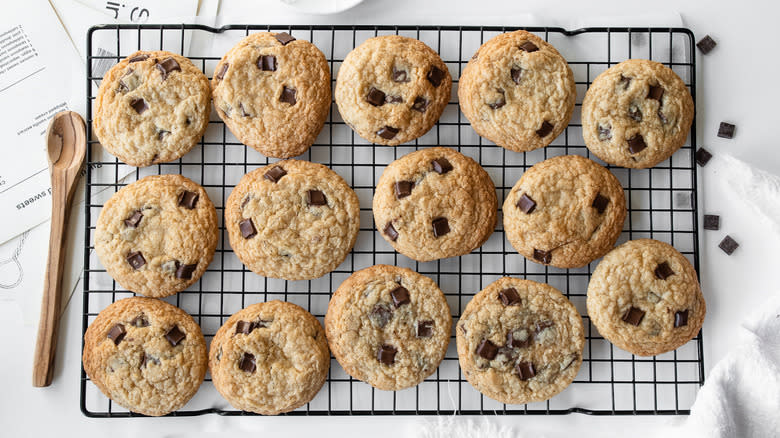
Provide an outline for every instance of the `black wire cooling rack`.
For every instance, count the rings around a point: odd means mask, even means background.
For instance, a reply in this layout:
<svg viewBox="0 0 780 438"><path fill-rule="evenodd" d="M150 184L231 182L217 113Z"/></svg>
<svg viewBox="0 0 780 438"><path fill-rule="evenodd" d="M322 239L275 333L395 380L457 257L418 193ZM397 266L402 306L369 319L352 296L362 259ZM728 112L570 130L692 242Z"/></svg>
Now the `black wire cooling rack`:
<svg viewBox="0 0 780 438"><path fill-rule="evenodd" d="M442 118L430 132L412 143L393 148L367 143L344 124L334 103L325 126L312 148L300 158L325 164L341 175L357 191L361 206L361 228L355 248L343 264L321 279L294 282L263 278L247 270L232 253L224 226L220 224L220 240L214 260L201 280L187 290L165 300L189 312L201 326L208 341L231 314L252 303L274 299L287 300L303 306L322 321L332 291L355 270L380 263L409 267L435 280L444 291L453 313L453 326L473 294L501 276L519 277L548 283L562 291L583 315L587 340L580 372L569 389L548 401L524 405L504 405L481 395L467 382L459 369L454 339L439 369L417 387L397 392L379 391L349 377L333 359L327 382L313 401L288 415L338 415L565 414L575 412L597 415L687 414L704 379L702 333L678 350L650 358L634 356L610 345L591 325L585 307L587 284L596 262L583 268L566 270L538 265L517 254L505 238L501 224L485 245L465 256L421 264L396 253L375 230L370 206L375 184L387 164L408 152L431 145L451 146L477 160L494 179L500 204L524 171L534 164L555 155L579 154L601 162L587 151L581 134L580 109L585 90L601 71L628 58L649 58L673 68L696 97L694 35L686 28L591 28L568 31L558 28L525 28L555 45L568 61L575 75L578 102L570 125L549 147L526 153L510 152L478 137L458 108L456 86ZM219 58L243 36L256 31L284 31L317 44L329 61L334 85L338 69L347 53L367 38L387 34L399 34L420 39L440 53L455 80L480 44L497 34L516 28L448 26L282 26L232 25L219 28L185 25L106 25L91 28L87 40L87 125L91 132L92 107L100 80L109 67L136 50L168 50L186 55L210 77ZM178 173L204 185L221 218L226 197L244 173L268 163L268 159L237 141L214 113L204 139L182 159L141 169L129 168L106 154L95 140L90 141L87 156L85 226L83 329L109 304L134 293L120 289L101 266L93 250L95 224L103 203L122 186L149 174ZM608 166L624 186L629 210L620 241L648 237L671 243L699 268L694 124L688 142L673 157L651 169L627 169ZM104 397L81 369L81 412L90 417L137 417ZM212 413L223 415L249 415L231 408L219 395L208 378L188 405L171 416L188 416Z"/></svg>

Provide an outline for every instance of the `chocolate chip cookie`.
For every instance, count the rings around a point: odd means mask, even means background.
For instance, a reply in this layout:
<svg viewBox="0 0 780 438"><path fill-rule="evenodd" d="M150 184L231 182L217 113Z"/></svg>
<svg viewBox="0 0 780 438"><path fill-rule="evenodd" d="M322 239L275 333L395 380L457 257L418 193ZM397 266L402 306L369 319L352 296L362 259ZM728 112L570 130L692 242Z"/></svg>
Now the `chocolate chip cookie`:
<svg viewBox="0 0 780 438"><path fill-rule="evenodd" d="M521 152L533 150L549 145L568 126L575 104L576 92L573 74L566 61L554 47L532 33L519 30L496 36L482 45L464 69L459 80L458 93L461 109L475 131L481 136L509 150Z"/></svg>
<svg viewBox="0 0 780 438"><path fill-rule="evenodd" d="M601 335L620 348L640 356L653 356L673 350L686 343L699 333L707 309L694 268L686 258L669 244L651 239L627 241L607 254L594 271L588 287L587 306L589 316Z"/></svg>
<svg viewBox="0 0 780 438"><path fill-rule="evenodd" d="M457 324L456 335L460 366L468 381L481 393L502 403L520 404L547 400L564 390L575 378L581 365L585 339L582 320L572 303L556 289L546 284L525 280L504 277L490 284L470 301Z"/></svg>
<svg viewBox="0 0 780 438"><path fill-rule="evenodd" d="M692 97L685 84L673 70L657 62L640 59L632 59L618 64L601 73L593 82L585 96L582 108L582 130L586 145L595 155L610 164L632 168L645 168L652 167L668 158L683 145L688 135L694 117L694 107Z"/></svg>
<svg viewBox="0 0 780 438"><path fill-rule="evenodd" d="M179 308L160 300L140 297L132 297L115 302L102 311L89 326L84 335L83 362L84 370L95 385L110 399L133 412L153 416L161 416L182 408L198 390L204 378L207 368L206 343L199 327L192 317Z"/></svg>
<svg viewBox="0 0 780 438"><path fill-rule="evenodd" d="M526 171L510 192L503 205L504 230L509 241L520 254L532 261L561 268L581 267L600 257L612 249L621 232L626 213L625 195L619 181L610 171L591 160L580 156L569 155L551 158L536 164Z"/></svg>
<svg viewBox="0 0 780 438"><path fill-rule="evenodd" d="M232 315L218 331L212 341L209 353L209 367L215 388L236 409L267 415L273 415L291 411L311 401L325 382L329 370L330 356L324 331L319 321L307 311L294 304L276 300L251 305Z"/></svg>
<svg viewBox="0 0 780 438"><path fill-rule="evenodd" d="M331 271L340 265L354 246L359 230L359 202L356 194L339 175L323 165L306 161L285 160L257 169L245 175L229 196L225 210L225 225L228 231L231 246L238 257L250 270L262 276L292 280L300 280L317 278Z"/></svg>
<svg viewBox="0 0 780 438"><path fill-rule="evenodd" d="M285 158L297 156L308 150L323 127L331 104L331 80L329 67L323 53L310 42L296 39L286 33L261 32L247 36L225 54L216 67L212 83L214 105L219 116L238 140L268 157Z"/></svg>
<svg viewBox="0 0 780 438"><path fill-rule="evenodd" d="M103 206L97 222L94 239L97 255L108 273L125 289L150 297L165 297L185 289L194 283L203 275L211 261L217 245L219 231L215 208L204 189L198 184L180 175L152 175L127 185L114 194Z"/></svg>
<svg viewBox="0 0 780 438"><path fill-rule="evenodd" d="M94 132L104 148L120 160L130 165L140 167L176 160L190 151L203 135L209 123L210 103L211 94L208 79L189 59L167 51L139 51L122 60L108 71L101 82L95 103Z"/></svg>
<svg viewBox="0 0 780 438"><path fill-rule="evenodd" d="M428 261L467 254L484 243L494 231L497 218L497 200L494 185L488 174L472 159L452 149L443 147L434 147L413 152L391 163L384 171L378 183L373 200L374 219L380 233L398 252L418 261Z"/></svg>
<svg viewBox="0 0 780 438"><path fill-rule="evenodd" d="M419 40L396 35L387 35L368 39L349 53L340 67L335 92L335 98L342 118L360 136L373 143L393 146L408 142L425 134L439 119L451 96L452 79L446 65L435 51Z"/></svg>
<svg viewBox="0 0 780 438"><path fill-rule="evenodd" d="M436 370L445 355L450 340L451 318L450 309L442 292L432 280L409 269L385 265L376 265L356 272L341 284L330 301L325 319L326 334L333 355L349 375L381 390L399 390L417 385Z"/></svg>

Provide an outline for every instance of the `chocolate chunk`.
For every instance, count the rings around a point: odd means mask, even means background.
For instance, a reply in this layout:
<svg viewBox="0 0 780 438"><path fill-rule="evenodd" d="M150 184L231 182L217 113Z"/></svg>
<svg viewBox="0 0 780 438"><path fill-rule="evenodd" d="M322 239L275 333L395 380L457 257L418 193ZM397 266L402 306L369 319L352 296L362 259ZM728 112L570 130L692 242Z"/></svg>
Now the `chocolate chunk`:
<svg viewBox="0 0 780 438"><path fill-rule="evenodd" d="M221 67L219 71L216 75L216 79L220 80L224 79L224 77L229 68L229 63L225 62Z"/></svg>
<svg viewBox="0 0 780 438"><path fill-rule="evenodd" d="M552 251L547 251L536 249L534 249L534 259L544 264L549 264L551 261L552 255Z"/></svg>
<svg viewBox="0 0 780 438"><path fill-rule="evenodd" d="M535 376L536 375L534 367L532 363L530 362L521 361L516 365L515 370L521 380L525 381Z"/></svg>
<svg viewBox="0 0 780 438"><path fill-rule="evenodd" d="M173 347L177 345L186 337L185 333L180 330L175 324L164 336Z"/></svg>
<svg viewBox="0 0 780 438"><path fill-rule="evenodd" d="M316 190L309 190L307 193L307 204L310 206L318 206L327 205L327 201L326 197L322 191Z"/></svg>
<svg viewBox="0 0 780 438"><path fill-rule="evenodd" d="M180 265L177 269L175 274L176 278L188 280L192 278L193 273L197 267L197 262L196 264Z"/></svg>
<svg viewBox="0 0 780 438"><path fill-rule="evenodd" d="M675 317L674 326L675 328L683 326L685 326L688 324L688 320L689 310L685 309L687 310L678 311L675 313Z"/></svg>
<svg viewBox="0 0 780 438"><path fill-rule="evenodd" d="M499 94L500 92L500 97L497 101L488 103L487 104L491 109L495 110L505 106L506 103L505 92L504 90L498 90Z"/></svg>
<svg viewBox="0 0 780 438"><path fill-rule="evenodd" d="M735 129L735 125L721 121L717 135L718 137L730 139L734 137Z"/></svg>
<svg viewBox="0 0 780 438"><path fill-rule="evenodd" d="M433 335L433 331L434 321L430 320L426 320L422 321L418 321L417 326L417 338L428 338Z"/></svg>
<svg viewBox="0 0 780 438"><path fill-rule="evenodd" d="M668 119L667 118L661 110L661 108L659 108L657 112L657 115L663 124L667 124L668 123Z"/></svg>
<svg viewBox="0 0 780 438"><path fill-rule="evenodd" d="M385 97L385 102L391 104L399 103L403 103L403 98L400 96L389 96L389 95Z"/></svg>
<svg viewBox="0 0 780 438"><path fill-rule="evenodd" d="M731 255L740 245L733 239L728 235L719 243L719 248L723 250L727 255Z"/></svg>
<svg viewBox="0 0 780 438"><path fill-rule="evenodd" d="M297 101L296 96L297 90L293 88L290 88L285 85L279 99L282 102L288 103L291 105L295 105Z"/></svg>
<svg viewBox="0 0 780 438"><path fill-rule="evenodd" d="M401 285L390 292L393 303L396 309L397 308L405 304L410 304L410 298L408 290Z"/></svg>
<svg viewBox="0 0 780 438"><path fill-rule="evenodd" d="M446 75L444 71L433 65L431 69L428 73L426 77L431 84L435 87L439 86Z"/></svg>
<svg viewBox="0 0 780 438"><path fill-rule="evenodd" d="M541 126L536 132L537 135L541 138L545 137L546 136L551 133L553 129L553 125L551 124L547 121L543 121Z"/></svg>
<svg viewBox="0 0 780 438"><path fill-rule="evenodd" d="M385 126L375 133L382 138L389 140L395 137L396 134L401 130L389 126Z"/></svg>
<svg viewBox="0 0 780 438"><path fill-rule="evenodd" d="M396 241L399 235L397 231L395 229L392 224L392 221L385 226L385 227L383 231L389 237L391 241Z"/></svg>
<svg viewBox="0 0 780 438"><path fill-rule="evenodd" d="M387 344L381 346L377 353L377 360L383 364L390 365L394 363L395 356L397 352L397 349Z"/></svg>
<svg viewBox="0 0 780 438"><path fill-rule="evenodd" d="M517 207L522 211L527 214L532 213L535 209L537 205L535 201L531 197L524 193L520 198L516 204Z"/></svg>
<svg viewBox="0 0 780 438"><path fill-rule="evenodd" d="M433 231L434 237L440 237L446 235L450 230L447 219L442 217L438 218L435 218L432 222Z"/></svg>
<svg viewBox="0 0 780 438"><path fill-rule="evenodd" d="M128 254L127 259L128 262L134 270L138 270L147 263L145 259L140 251L137 251L132 253Z"/></svg>
<svg viewBox="0 0 780 438"><path fill-rule="evenodd" d="M699 41L696 45L703 54L707 54L713 50L717 44L709 35L707 35Z"/></svg>
<svg viewBox="0 0 780 438"><path fill-rule="evenodd" d="M261 55L257 60L256 64L258 68L262 71L277 71L277 61L275 55Z"/></svg>
<svg viewBox="0 0 780 438"><path fill-rule="evenodd" d="M649 99L653 99L658 101L661 102L662 97L664 93L664 89L660 86L653 86L651 85L648 92L647 97Z"/></svg>
<svg viewBox="0 0 780 438"><path fill-rule="evenodd" d="M676 274L665 260L657 266L654 272L656 277L661 280L665 280L672 275Z"/></svg>
<svg viewBox="0 0 780 438"><path fill-rule="evenodd" d="M249 334L256 328L255 323L247 321L238 321L236 325L235 334Z"/></svg>
<svg viewBox="0 0 780 438"><path fill-rule="evenodd" d="M136 228L140 222L142 220L143 216L142 212L139 210L135 210L132 215L126 219L124 221L125 226L129 227L130 228Z"/></svg>
<svg viewBox="0 0 780 438"><path fill-rule="evenodd" d="M251 218L247 218L239 222L239 228L242 235L245 239L253 238L257 233L256 229Z"/></svg>
<svg viewBox="0 0 780 438"><path fill-rule="evenodd" d="M717 215L704 215L704 229L709 230L719 230L720 221L720 217Z"/></svg>
<svg viewBox="0 0 780 438"><path fill-rule="evenodd" d="M172 57L169 57L157 64L156 67L161 73L162 77L162 81L165 81L171 72L176 71L181 71L181 68L177 61Z"/></svg>
<svg viewBox="0 0 780 438"><path fill-rule="evenodd" d="M519 84L521 80L522 72L522 68L518 67L516 67L511 69L511 76L513 81L517 84Z"/></svg>
<svg viewBox="0 0 780 438"><path fill-rule="evenodd" d="M546 329L552 327L554 324L554 322L550 320L544 320L542 321L537 321L535 324L535 330L536 334L540 333Z"/></svg>
<svg viewBox="0 0 780 438"><path fill-rule="evenodd" d="M107 337L113 341L116 346L123 340L126 335L126 331L123 324L116 324L108 331Z"/></svg>
<svg viewBox="0 0 780 438"><path fill-rule="evenodd" d="M508 288L499 292L498 296L504 306L517 305L521 304L521 299L516 289L514 288Z"/></svg>
<svg viewBox="0 0 780 438"><path fill-rule="evenodd" d="M178 205L186 208L191 210L195 208L199 198L199 194L194 192L184 191L179 195L178 200Z"/></svg>
<svg viewBox="0 0 780 438"><path fill-rule="evenodd" d="M382 106L385 102L385 97L386 97L385 93L380 90L376 89L375 87L371 87L368 92L365 99L367 102L374 106Z"/></svg>
<svg viewBox="0 0 780 438"><path fill-rule="evenodd" d="M239 364L239 368L243 371L251 374L256 371L256 364L254 355L244 352L240 360Z"/></svg>
<svg viewBox="0 0 780 438"><path fill-rule="evenodd" d="M449 161L446 158L442 157L433 160L432 163L433 169L436 173L441 174L445 174L453 169L453 167Z"/></svg>
<svg viewBox="0 0 780 438"><path fill-rule="evenodd" d="M704 148L700 148L696 151L695 155L695 159L696 163L703 167L704 166L709 162L712 157L712 154Z"/></svg>
<svg viewBox="0 0 780 438"><path fill-rule="evenodd" d="M640 134L636 134L635 136L627 140L628 146L630 153L635 154L639 153L647 147L646 143L644 142L643 138Z"/></svg>
<svg viewBox="0 0 780 438"><path fill-rule="evenodd" d="M521 50L529 53L534 52L538 50L538 48L535 44L530 41L526 41L520 45L519 48Z"/></svg>
<svg viewBox="0 0 780 438"><path fill-rule="evenodd" d="M619 81L619 85L622 85L623 89L628 89L632 80L632 79L633 78L624 76L621 74Z"/></svg>
<svg viewBox="0 0 780 438"><path fill-rule="evenodd" d="M386 305L376 304L369 315L369 320L375 325L380 328L384 328L392 317L392 312Z"/></svg>
<svg viewBox="0 0 780 438"><path fill-rule="evenodd" d="M518 329L520 330L510 331L507 335L507 345L516 348L527 348L531 343L533 339L531 334L527 330L523 329Z"/></svg>
<svg viewBox="0 0 780 438"><path fill-rule="evenodd" d="M148 363L149 364L160 365L160 361L159 359L144 353L142 353L141 358L140 368L146 368Z"/></svg>
<svg viewBox="0 0 780 438"><path fill-rule="evenodd" d="M412 106L412 109L419 112L424 113L426 112L430 102L424 98L420 96L419 96L417 97L416 97L414 102Z"/></svg>
<svg viewBox="0 0 780 438"><path fill-rule="evenodd" d="M148 327L149 323L147 319L144 314L142 314L137 316L137 317L130 321L130 325L140 328Z"/></svg>
<svg viewBox="0 0 780 438"><path fill-rule="evenodd" d="M274 167L270 169L264 174L264 178L269 180L274 183L277 183L281 178L287 174L287 173L282 167L278 166L274 166Z"/></svg>
<svg viewBox="0 0 780 438"><path fill-rule="evenodd" d="M395 194L397 199L401 199L410 195L415 185L414 181L397 181L395 184Z"/></svg>
<svg viewBox="0 0 780 438"><path fill-rule="evenodd" d="M629 117L635 121L640 122L642 121L642 115L641 111L637 105L630 105L628 111Z"/></svg>
<svg viewBox="0 0 780 438"><path fill-rule="evenodd" d="M401 83L405 82L409 82L410 80L409 76L405 70L398 70L394 67L393 66L392 76L392 80L395 82Z"/></svg>
<svg viewBox="0 0 780 438"><path fill-rule="evenodd" d="M633 325L638 326L641 322L646 312L638 308L632 306L626 311L622 317L623 321Z"/></svg>
<svg viewBox="0 0 780 438"><path fill-rule="evenodd" d="M286 45L291 42L296 40L296 38L292 37L289 33L283 32L274 35L277 40L283 45Z"/></svg>
<svg viewBox="0 0 780 438"><path fill-rule="evenodd" d="M251 195L252 194L248 195L243 199L241 204L240 207L243 210L250 201L252 197Z"/></svg>
<svg viewBox="0 0 780 438"><path fill-rule="evenodd" d="M244 117L249 117L250 115L246 110L242 102L239 102L239 105L238 105L241 112L241 116Z"/></svg>
<svg viewBox="0 0 780 438"><path fill-rule="evenodd" d="M157 134L157 137L159 141L162 141L166 135L170 134L170 131L164 130L159 130Z"/></svg>
<svg viewBox="0 0 780 438"><path fill-rule="evenodd" d="M143 61L148 59L150 55L146 54L141 54L129 59L128 62L129 63L133 63Z"/></svg>
<svg viewBox="0 0 780 438"><path fill-rule="evenodd" d="M497 354L498 350L498 346L489 340L485 339L484 338L478 346L476 350L476 354L488 360L494 359Z"/></svg>
<svg viewBox="0 0 780 438"><path fill-rule="evenodd" d="M598 136L600 141L604 141L608 140L612 138L611 127L602 127L600 124L598 127Z"/></svg>
<svg viewBox="0 0 780 438"><path fill-rule="evenodd" d="M592 204L593 205L591 206L597 210L599 214L603 214L607 207L609 203L609 198L605 197L598 193Z"/></svg>
<svg viewBox="0 0 780 438"><path fill-rule="evenodd" d="M130 104L133 109L139 114L141 114L147 110L149 108L144 99L140 98L136 98L136 99L131 100Z"/></svg>

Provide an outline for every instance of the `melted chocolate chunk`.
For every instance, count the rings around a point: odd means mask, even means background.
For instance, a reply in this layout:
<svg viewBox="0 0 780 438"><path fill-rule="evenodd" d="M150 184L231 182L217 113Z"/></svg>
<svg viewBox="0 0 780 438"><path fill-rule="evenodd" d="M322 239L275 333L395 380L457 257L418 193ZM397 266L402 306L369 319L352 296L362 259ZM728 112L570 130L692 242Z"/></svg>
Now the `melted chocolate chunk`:
<svg viewBox="0 0 780 438"><path fill-rule="evenodd" d="M287 174L287 173L282 167L278 166L274 166L274 167L270 169L264 174L264 178L276 184L281 178Z"/></svg>
<svg viewBox="0 0 780 438"><path fill-rule="evenodd" d="M519 209L525 213L528 214L532 213L535 209L537 205L535 201L531 197L524 193L520 198L516 204Z"/></svg>
<svg viewBox="0 0 780 438"><path fill-rule="evenodd" d="M704 148L700 148L696 151L695 155L695 159L696 163L703 167L704 166L709 162L712 157L712 154Z"/></svg>
<svg viewBox="0 0 780 438"><path fill-rule="evenodd" d="M491 109L495 110L505 106L506 103L505 92L504 90L497 90L500 94L500 96L498 100L494 102L487 103L487 104Z"/></svg>
<svg viewBox="0 0 780 438"><path fill-rule="evenodd" d="M394 362L395 356L398 350L392 346L386 344L381 346L377 353L377 359L380 363L388 365L392 365Z"/></svg>
<svg viewBox="0 0 780 438"><path fill-rule="evenodd" d="M178 326L175 325L164 335L173 348L186 338L186 334L179 329Z"/></svg>
<svg viewBox="0 0 780 438"><path fill-rule="evenodd" d="M184 191L179 195L178 200L178 205L191 210L195 208L199 198L199 194L194 192Z"/></svg>
<svg viewBox="0 0 780 438"><path fill-rule="evenodd" d="M385 227L383 231L389 237L391 241L396 241L399 235L397 231L395 229L392 224L392 221L385 226Z"/></svg>
<svg viewBox="0 0 780 438"><path fill-rule="evenodd" d="M401 285L390 292L393 303L396 309L405 304L410 304L410 298L408 290Z"/></svg>
<svg viewBox="0 0 780 438"><path fill-rule="evenodd" d="M162 81L165 81L168 77L173 71L181 71L181 68L177 61L172 57L168 57L156 65L156 67L161 73L162 77Z"/></svg>
<svg viewBox="0 0 780 438"><path fill-rule="evenodd" d="M123 340L126 335L126 331L123 324L116 324L108 331L107 337L113 341L115 345L119 345L119 343Z"/></svg>
<svg viewBox="0 0 780 438"><path fill-rule="evenodd" d="M225 62L221 67L219 71L217 72L216 77L218 80L222 80L227 72L229 68L229 63Z"/></svg>
<svg viewBox="0 0 780 438"><path fill-rule="evenodd" d="M278 42L279 41L282 45L286 45L291 42L296 40L296 38L292 37L289 33L285 32L281 32L274 35Z"/></svg>
<svg viewBox="0 0 780 438"><path fill-rule="evenodd" d="M721 121L717 135L718 137L730 139L734 137L735 129L735 125Z"/></svg>
<svg viewBox="0 0 780 438"><path fill-rule="evenodd" d="M713 50L717 45L715 41L708 35L707 35L699 41L696 45L703 54L707 54Z"/></svg>
<svg viewBox="0 0 780 438"><path fill-rule="evenodd" d="M285 85L279 99L282 102L288 103L291 105L295 105L297 101L296 96L297 90L293 88L290 88Z"/></svg>
<svg viewBox="0 0 780 438"><path fill-rule="evenodd" d="M642 120L642 115L641 111L637 105L631 105L629 106L628 113L630 118L637 122L641 122Z"/></svg>
<svg viewBox="0 0 780 438"><path fill-rule="evenodd" d="M537 321L535 324L535 332L538 334L545 330L546 329L552 327L554 324L554 322L550 320L544 320L542 321Z"/></svg>
<svg viewBox="0 0 780 438"><path fill-rule="evenodd" d="M639 153L647 147L646 143L645 143L643 138L640 134L636 134L635 136L627 140L628 146L630 153L635 154Z"/></svg>
<svg viewBox="0 0 780 438"><path fill-rule="evenodd" d="M541 138L545 137L551 133L553 129L553 125L551 124L547 121L543 121L541 126L536 132L537 135Z"/></svg>
<svg viewBox="0 0 780 438"><path fill-rule="evenodd" d="M508 288L499 292L498 296L504 306L517 305L521 304L521 299L516 289L514 288Z"/></svg>
<svg viewBox="0 0 780 438"><path fill-rule="evenodd" d="M403 103L403 98L400 96L389 96L389 95L385 97L385 102L389 104L402 103Z"/></svg>
<svg viewBox="0 0 780 438"><path fill-rule="evenodd" d="M485 339L477 346L476 352L479 356L488 360L492 360L496 357L498 350L498 346L489 340Z"/></svg>
<svg viewBox="0 0 780 438"><path fill-rule="evenodd" d="M427 111L427 107L429 106L430 102L424 98L420 96L416 97L411 109L419 112L424 113Z"/></svg>
<svg viewBox="0 0 780 438"><path fill-rule="evenodd" d="M609 198L605 197L600 194L597 194L592 204L592 207L596 209L599 214L603 214L607 207L609 203Z"/></svg>
<svg viewBox="0 0 780 438"><path fill-rule="evenodd" d="M668 123L668 119L667 118L661 110L661 108L659 108L657 112L657 115L663 124L667 124Z"/></svg>
<svg viewBox="0 0 780 438"><path fill-rule="evenodd" d="M435 87L439 86L446 75L444 71L433 65L431 69L428 73L426 77L431 84Z"/></svg>
<svg viewBox="0 0 780 438"><path fill-rule="evenodd" d="M398 70L394 67L393 66L392 77L392 81L400 83L409 82L410 80L408 73L404 70Z"/></svg>
<svg viewBox="0 0 780 438"><path fill-rule="evenodd" d="M436 173L441 174L445 174L453 169L453 167L449 161L446 158L442 157L433 160L432 163L433 169Z"/></svg>
<svg viewBox="0 0 780 438"><path fill-rule="evenodd" d="M519 48L521 50L529 53L534 52L538 50L538 47L532 42L530 41L526 41L520 45Z"/></svg>
<svg viewBox="0 0 780 438"><path fill-rule="evenodd" d="M159 141L161 141L163 140L165 136L170 134L170 131L164 130L159 130L157 134L157 137Z"/></svg>
<svg viewBox="0 0 780 438"><path fill-rule="evenodd" d="M196 264L180 265L176 270L175 274L176 278L180 279L184 279L188 280L192 278L192 274L193 274L197 267L197 262Z"/></svg>
<svg viewBox="0 0 780 438"><path fill-rule="evenodd" d="M257 60L256 64L258 68L262 71L277 71L277 61L275 55L261 55Z"/></svg>
<svg viewBox="0 0 780 438"><path fill-rule="evenodd" d="M619 82L619 85L622 85L623 89L628 89L632 80L632 79L633 78L624 76L621 74Z"/></svg>
<svg viewBox="0 0 780 438"><path fill-rule="evenodd" d="M138 251L128 254L127 259L128 262L134 270L138 270L146 264L146 260L145 259L140 251Z"/></svg>
<svg viewBox="0 0 780 438"><path fill-rule="evenodd" d="M423 321L418 321L417 326L417 334L416 332L418 338L427 338L432 337L433 331L434 321L430 320L425 320Z"/></svg>
<svg viewBox="0 0 780 438"><path fill-rule="evenodd" d="M239 368L243 371L251 374L256 371L256 363L254 355L244 352L240 360L239 364Z"/></svg>
<svg viewBox="0 0 780 438"><path fill-rule="evenodd" d="M523 329L518 329L520 330L510 331L507 335L507 345L514 348L526 348L532 344L533 338L531 333L527 330Z"/></svg>
<svg viewBox="0 0 780 438"><path fill-rule="evenodd" d="M394 128L389 126L385 126L375 133L380 137L389 140L395 137L398 132L400 132L399 128Z"/></svg>
<svg viewBox="0 0 780 438"><path fill-rule="evenodd" d="M612 138L612 134L611 129L610 127L604 127L600 125L598 127L598 137L600 141L604 141L608 140Z"/></svg>
<svg viewBox="0 0 780 438"><path fill-rule="evenodd" d="M139 114L141 114L145 112L149 108L144 99L140 98L137 98L130 101L130 103L131 107Z"/></svg>
<svg viewBox="0 0 780 438"><path fill-rule="evenodd" d="M705 230L719 230L720 218L718 215L704 215L704 224L703 226Z"/></svg>
<svg viewBox="0 0 780 438"><path fill-rule="evenodd" d="M522 72L522 68L518 67L515 67L511 69L511 77L514 82L514 83L519 84L521 80Z"/></svg>
<svg viewBox="0 0 780 438"><path fill-rule="evenodd" d="M146 54L141 54L129 59L128 62L129 63L133 63L143 61L148 59L150 55Z"/></svg>
<svg viewBox="0 0 780 438"><path fill-rule="evenodd" d="M534 249L534 259L544 264L549 264L551 261L552 255L552 251L547 251L536 249Z"/></svg>
<svg viewBox="0 0 780 438"><path fill-rule="evenodd" d="M731 255L740 245L733 239L728 235L719 243L719 248L723 250L727 255Z"/></svg>
<svg viewBox="0 0 780 438"><path fill-rule="evenodd" d="M327 199L323 192L316 190L309 190L307 193L307 204L310 206L318 206L327 205Z"/></svg>
<svg viewBox="0 0 780 438"><path fill-rule="evenodd" d="M447 218L439 217L441 218L435 218L432 222L433 231L434 237L440 237L446 235L450 230Z"/></svg>
<svg viewBox="0 0 780 438"><path fill-rule="evenodd" d="M672 275L676 274L671 268L667 262L663 262L658 264L654 272L656 277L661 280L665 280Z"/></svg>
<svg viewBox="0 0 780 438"><path fill-rule="evenodd" d="M646 312L638 308L632 306L626 311L622 317L623 321L635 326L638 326L641 322Z"/></svg>
<svg viewBox="0 0 780 438"><path fill-rule="evenodd" d="M410 195L415 185L414 181L397 181L395 184L395 194L397 199L401 199Z"/></svg>
<svg viewBox="0 0 780 438"><path fill-rule="evenodd" d="M125 226L126 226L130 228L136 228L141 221L143 217L143 213L139 210L135 210L132 215L126 219L124 221Z"/></svg>
<svg viewBox="0 0 780 438"><path fill-rule="evenodd" d="M688 322L689 311L687 308L686 310L678 311L675 314L674 328L685 326L689 323Z"/></svg>
<svg viewBox="0 0 780 438"><path fill-rule="evenodd" d="M392 317L393 313L387 306L380 304L376 304L369 315L369 319L373 324L381 329L385 327Z"/></svg>
<svg viewBox="0 0 780 438"><path fill-rule="evenodd" d="M137 316L137 317L130 321L130 325L135 326L133 327L141 328L148 327L149 323L145 315L141 314Z"/></svg>
<svg viewBox="0 0 780 438"><path fill-rule="evenodd" d="M367 102L374 106L382 106L385 102L386 94L380 90L374 87L371 87L368 92L365 99Z"/></svg>
<svg viewBox="0 0 780 438"><path fill-rule="evenodd" d="M660 86L650 86L649 89L647 96L648 99L653 99L658 101L661 102L663 94L664 94L664 89Z"/></svg>
<svg viewBox="0 0 780 438"><path fill-rule="evenodd" d="M253 238L257 233L256 229L251 218L247 218L239 222L239 228L242 235L245 239Z"/></svg>
<svg viewBox="0 0 780 438"><path fill-rule="evenodd" d="M238 321L236 325L235 334L249 334L256 328L255 323L248 321Z"/></svg>
<svg viewBox="0 0 780 438"><path fill-rule="evenodd" d="M536 374L533 364L530 362L521 361L516 365L515 370L521 380L527 380L535 376Z"/></svg>

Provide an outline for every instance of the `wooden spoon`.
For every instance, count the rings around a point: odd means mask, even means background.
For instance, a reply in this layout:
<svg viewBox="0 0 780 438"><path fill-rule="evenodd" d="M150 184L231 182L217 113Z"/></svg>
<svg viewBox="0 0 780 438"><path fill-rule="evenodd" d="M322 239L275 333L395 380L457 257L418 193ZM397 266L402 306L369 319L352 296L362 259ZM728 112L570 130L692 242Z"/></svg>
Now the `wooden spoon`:
<svg viewBox="0 0 780 438"><path fill-rule="evenodd" d="M49 249L40 319L33 366L33 387L48 387L52 383L61 301L61 289L64 263L65 241L71 201L86 152L85 124L80 115L71 111L62 111L53 117L48 127L46 135L51 185L52 211Z"/></svg>

